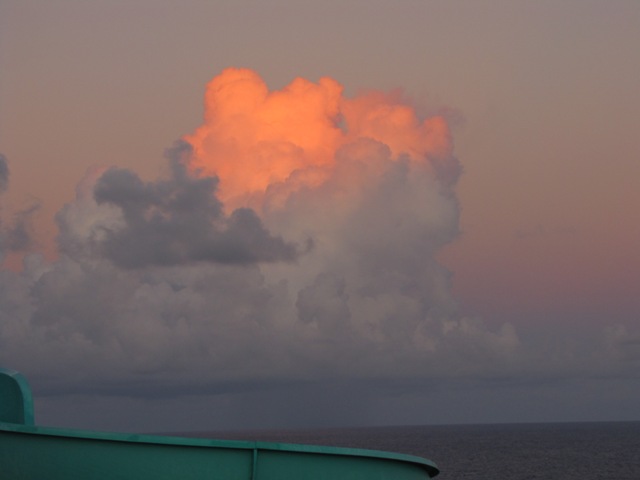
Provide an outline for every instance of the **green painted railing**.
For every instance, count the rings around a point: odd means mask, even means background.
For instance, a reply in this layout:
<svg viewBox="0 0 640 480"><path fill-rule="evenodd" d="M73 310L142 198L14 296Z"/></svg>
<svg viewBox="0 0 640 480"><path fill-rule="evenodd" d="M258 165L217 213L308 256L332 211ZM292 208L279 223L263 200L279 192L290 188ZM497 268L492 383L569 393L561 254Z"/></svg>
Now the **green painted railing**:
<svg viewBox="0 0 640 480"><path fill-rule="evenodd" d="M34 425L32 396L26 380L16 372L0 368L0 478L15 480L108 480L130 479L179 480L422 480L434 477L439 472L435 464L425 459L403 454L356 449L260 442L252 442L98 432L42 427Z"/></svg>

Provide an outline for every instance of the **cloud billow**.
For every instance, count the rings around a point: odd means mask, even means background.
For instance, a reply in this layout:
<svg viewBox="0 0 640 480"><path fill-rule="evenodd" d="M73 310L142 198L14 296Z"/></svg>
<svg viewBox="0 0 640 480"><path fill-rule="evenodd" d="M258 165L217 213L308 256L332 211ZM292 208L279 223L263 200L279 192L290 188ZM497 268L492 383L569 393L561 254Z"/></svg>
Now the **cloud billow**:
<svg viewBox="0 0 640 480"><path fill-rule="evenodd" d="M6 252L23 252L28 250L33 244L33 237L31 224L33 215L39 210L40 206L39 202L35 202L14 214L13 222L7 225L2 222L2 218L0 218L0 261ZM0 196L4 194L9 188L10 173L6 156L0 153Z"/></svg>
<svg viewBox="0 0 640 480"><path fill-rule="evenodd" d="M57 213L59 259L49 262L36 255L26 256L23 271L0 274L0 362L32 375L45 392L112 391L140 396L173 395L190 391L221 392L292 383L343 382L416 385L432 379L509 377L544 367L546 373L571 372L602 364L632 333L620 330L609 344L589 349L590 360L565 361L573 355L561 346L562 355L538 358L509 323L490 326L478 318L463 315L452 292L451 273L437 261L437 253L459 236L459 207L454 187L461 170L453 151L450 133L443 117L419 118L414 109L399 97L373 92L351 99L343 97L339 83L326 78L316 84L299 78L280 91L270 92L254 71L231 69L216 77L208 87L204 124L168 153L170 171L167 177L146 183L131 170L116 168L90 171L78 185L75 198ZM0 161L0 188L7 177Z"/></svg>
<svg viewBox="0 0 640 480"><path fill-rule="evenodd" d="M145 183L134 173L128 170L115 168L109 169L98 180L94 189L95 202L99 205L110 205L118 208L122 214L122 223L115 228L106 228L101 243L105 256L119 266L125 268L139 268L147 266L170 266L202 261L226 264L248 264L261 262L294 261L298 252L294 245L270 234L252 209L245 208L234 210L228 218L223 211L222 205L215 195L217 179L213 177L196 178L190 175L180 161L178 149L174 149L170 159L172 176L168 179Z"/></svg>
<svg viewBox="0 0 640 480"><path fill-rule="evenodd" d="M9 170L6 159L5 155L0 153L0 194L4 193L7 190L9 182Z"/></svg>

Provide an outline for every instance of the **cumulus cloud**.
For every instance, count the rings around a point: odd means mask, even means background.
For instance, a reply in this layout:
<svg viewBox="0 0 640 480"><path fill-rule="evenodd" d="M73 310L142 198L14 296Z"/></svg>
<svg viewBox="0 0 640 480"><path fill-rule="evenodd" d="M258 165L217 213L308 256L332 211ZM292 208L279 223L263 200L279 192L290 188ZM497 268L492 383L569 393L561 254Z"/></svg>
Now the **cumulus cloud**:
<svg viewBox="0 0 640 480"><path fill-rule="evenodd" d="M13 221L9 224L4 224L0 217L0 261L6 252L17 252L29 250L33 243L33 237L31 223L31 219L41 206L36 202L14 214ZM6 192L9 186L10 173L6 157L0 153L0 195Z"/></svg>
<svg viewBox="0 0 640 480"><path fill-rule="evenodd" d="M299 78L281 91L270 92L255 72L231 69L216 77L208 87L204 124L169 152L169 176L145 183L135 172L116 167L88 172L77 188L75 199L57 213L59 259L49 263L37 255L26 256L23 272L0 271L0 362L27 372L45 392L104 391L146 395L231 391L292 382L402 380L410 383L427 379L512 375L524 371L530 355L512 324L490 327L480 319L462 315L451 289L451 274L437 260L436 254L459 235L459 207L454 188L460 171L446 122L441 117L419 118L414 109L398 96L372 92L352 99L343 97L339 83L326 78L316 84ZM0 161L0 180L7 177L6 164Z"/></svg>
<svg viewBox="0 0 640 480"><path fill-rule="evenodd" d="M214 196L218 180L214 177L196 178L188 174L180 158L190 149L185 143L168 152L171 169L171 178L146 184L133 172L124 169L112 168L105 172L99 179L94 189L94 197L97 205L109 205L117 208L121 214L121 221L115 226L105 226L101 241L104 255L119 266L126 268L138 268L149 265L176 265L200 261L235 264L275 261L293 261L297 255L296 246L280 238L270 235L255 212L248 208L238 208L227 217L223 212L221 202Z"/></svg>
<svg viewBox="0 0 640 480"><path fill-rule="evenodd" d="M0 153L0 194L4 193L7 190L9 181L9 169L7 163L6 157Z"/></svg>

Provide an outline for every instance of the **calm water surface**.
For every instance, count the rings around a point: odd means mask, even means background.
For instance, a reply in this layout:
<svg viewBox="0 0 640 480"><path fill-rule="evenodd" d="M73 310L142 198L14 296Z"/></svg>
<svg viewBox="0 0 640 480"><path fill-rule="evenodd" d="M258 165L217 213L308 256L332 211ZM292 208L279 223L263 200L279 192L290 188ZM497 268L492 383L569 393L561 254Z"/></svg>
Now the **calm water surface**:
<svg viewBox="0 0 640 480"><path fill-rule="evenodd" d="M426 426L328 429L324 430L292 430L197 434L214 438L254 440L365 448L406 453L428 458L436 463L440 469L439 480L473 479L523 480L544 479L589 480L593 479L640 480L640 422L616 422L611 423L518 424L498 425Z"/></svg>

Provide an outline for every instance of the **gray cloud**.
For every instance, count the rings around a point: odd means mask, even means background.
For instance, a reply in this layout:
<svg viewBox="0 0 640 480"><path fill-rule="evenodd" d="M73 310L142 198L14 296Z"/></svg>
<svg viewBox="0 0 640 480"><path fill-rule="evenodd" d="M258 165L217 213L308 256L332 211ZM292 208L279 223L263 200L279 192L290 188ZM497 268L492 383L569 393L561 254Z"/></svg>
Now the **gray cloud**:
<svg viewBox="0 0 640 480"><path fill-rule="evenodd" d="M9 170L6 158L1 152L0 154L0 194L4 193L7 190L9 181Z"/></svg>
<svg viewBox="0 0 640 480"><path fill-rule="evenodd" d="M196 178L188 174L181 158L188 152L188 145L182 144L169 151L171 178L146 184L134 173L128 170L114 168L107 171L98 179L94 191L95 199L98 205L108 204L117 207L122 213L122 223L116 227L106 227L100 242L106 256L119 266L127 268L138 268L150 265L175 265L201 261L232 264L247 264L259 262L294 261L298 253L295 246L279 237L271 235L253 210L245 208L234 210L228 218L224 215L221 203L215 196L217 179L212 177Z"/></svg>
<svg viewBox="0 0 640 480"><path fill-rule="evenodd" d="M12 223L8 225L4 224L0 217L0 259L5 252L27 251L33 244L33 237L31 220L34 214L38 211L40 207L39 203L35 202L22 210L14 214ZM9 188L9 183L10 173L6 157L0 153L0 196Z"/></svg>
<svg viewBox="0 0 640 480"><path fill-rule="evenodd" d="M481 319L462 315L451 289L451 275L435 258L440 249L458 236L459 210L450 175L400 156L395 159L386 146L373 140L359 139L337 152L338 167L320 187L295 190L282 205L260 212L242 208L227 214L216 196L216 179L189 176L180 161L183 149L170 153L171 174L165 179L145 183L132 171L114 168L89 172L77 187L76 198L57 213L60 257L51 263L34 254L26 256L23 271L0 273L0 363L26 372L42 396L107 394L142 399L173 399L182 395L201 395L222 406L271 398L273 418L313 418L311 407L292 412L276 406L291 392L326 417L338 407L347 409L333 418L355 418L379 392L424 392L459 381L512 382L599 376L633 375L637 364L637 335L629 328L611 328L606 336L577 341L567 334L554 339L554 344L522 337L511 323L490 326ZM356 401L343 405L333 389L342 389L349 384ZM312 240L312 249L294 248Z"/></svg>
<svg viewBox="0 0 640 480"><path fill-rule="evenodd" d="M322 379L418 378L499 370L518 348L518 337L511 326L490 330L480 320L461 317L450 289L450 274L433 258L439 249L458 235L458 208L449 178L445 181L427 164L418 164L405 158L392 159L389 148L373 140L360 140L338 152L339 168L319 188L297 190L282 207L257 215L252 209L240 208L227 215L216 196L216 179L191 177L183 167L180 147L170 153L171 175L166 179L144 183L135 173L120 168L89 172L77 188L76 198L58 213L60 259L47 263L37 256L27 256L24 272L5 275L0 301L4 314L0 329L0 360L35 375L45 391L92 389L123 391L134 387L135 394L187 391L194 385L214 391L282 382L306 382ZM301 254L284 237L304 245L310 238L315 246ZM355 178L359 181L345 188L345 179Z"/></svg>

